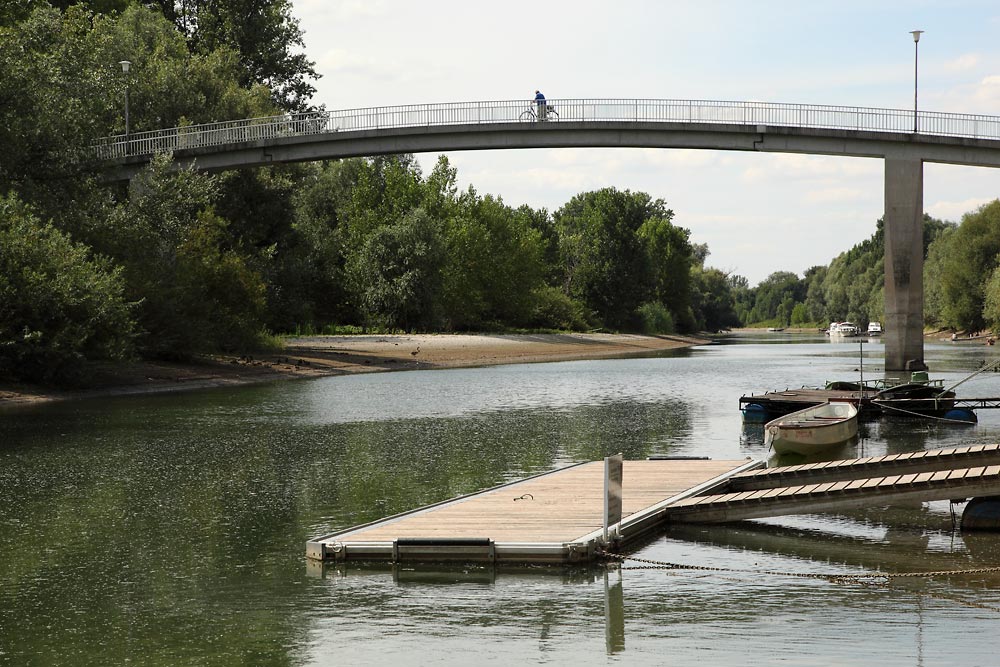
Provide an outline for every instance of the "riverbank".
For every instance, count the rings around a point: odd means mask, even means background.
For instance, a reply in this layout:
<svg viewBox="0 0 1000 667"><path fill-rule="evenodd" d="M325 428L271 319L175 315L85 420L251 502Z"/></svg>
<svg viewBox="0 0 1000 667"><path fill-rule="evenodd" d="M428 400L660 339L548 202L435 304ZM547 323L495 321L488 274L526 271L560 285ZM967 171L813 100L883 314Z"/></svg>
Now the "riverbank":
<svg viewBox="0 0 1000 667"><path fill-rule="evenodd" d="M103 396L149 393L241 385L286 379L401 370L432 369L609 358L639 355L706 343L706 339L682 336L651 336L627 334L576 334L445 334L322 336L288 338L281 352L250 357L214 357L202 359L195 363L140 362L125 364L100 364L91 369L87 388L69 391L54 391L28 385L0 383L0 405Z"/></svg>

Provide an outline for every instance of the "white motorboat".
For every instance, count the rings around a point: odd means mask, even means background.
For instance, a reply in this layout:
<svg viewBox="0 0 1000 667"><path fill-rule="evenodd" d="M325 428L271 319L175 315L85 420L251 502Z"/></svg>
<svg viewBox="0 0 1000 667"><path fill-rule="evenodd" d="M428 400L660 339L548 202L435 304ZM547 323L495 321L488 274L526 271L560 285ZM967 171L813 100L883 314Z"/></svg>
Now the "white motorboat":
<svg viewBox="0 0 1000 667"><path fill-rule="evenodd" d="M854 337L859 335L859 330L857 326L851 322L847 321L841 322L832 322L828 330L828 334L832 337L836 336L843 337Z"/></svg>
<svg viewBox="0 0 1000 667"><path fill-rule="evenodd" d="M883 333L883 329L880 323L876 321L872 321L868 323L867 334L869 336L881 336Z"/></svg>

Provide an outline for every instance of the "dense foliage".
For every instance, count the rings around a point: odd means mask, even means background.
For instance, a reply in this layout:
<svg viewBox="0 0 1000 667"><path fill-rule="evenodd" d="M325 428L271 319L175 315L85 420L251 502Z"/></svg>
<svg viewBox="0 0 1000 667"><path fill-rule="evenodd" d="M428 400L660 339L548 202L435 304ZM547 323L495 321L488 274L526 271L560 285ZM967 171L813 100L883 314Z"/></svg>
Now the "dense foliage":
<svg viewBox="0 0 1000 667"><path fill-rule="evenodd" d="M104 258L94 257L87 247L73 241L54 227L39 220L28 206L13 196L0 199L0 374L44 380L73 378L82 358L121 358L129 352L132 341L131 305L125 298L121 271Z"/></svg>
<svg viewBox="0 0 1000 667"><path fill-rule="evenodd" d="M139 355L152 358L183 358L202 353L251 351L273 332L312 332L347 326L381 330L609 329L662 333L713 330L748 324L806 325L847 318L862 322L882 317L882 223L872 238L802 277L779 271L752 289L745 279L707 266L708 247L693 243L664 201L644 193L608 188L578 194L556 211L508 206L500 197L457 188L457 172L443 157L426 176L411 154L205 174L176 168L167 155L158 158L128 186L100 186L90 174L89 148L96 139L124 132L123 96L129 91L131 132L308 109L316 71L301 53L302 37L289 0L51 0L14 0L0 5L0 293L0 373L25 379L56 380L73 377L83 360ZM961 328L1000 324L1000 201L963 218L961 226L925 219L928 322ZM117 64L125 59L133 64L126 75Z"/></svg>

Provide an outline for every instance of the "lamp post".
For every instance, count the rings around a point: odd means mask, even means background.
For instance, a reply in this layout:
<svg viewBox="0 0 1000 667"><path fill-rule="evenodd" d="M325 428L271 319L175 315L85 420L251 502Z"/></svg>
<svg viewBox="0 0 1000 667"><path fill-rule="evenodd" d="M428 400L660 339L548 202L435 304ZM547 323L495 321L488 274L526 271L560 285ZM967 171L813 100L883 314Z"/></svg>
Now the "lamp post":
<svg viewBox="0 0 1000 667"><path fill-rule="evenodd" d="M919 30L915 30L910 32L913 37L915 48L914 71L914 133L918 133L917 101L917 83L918 79L917 75L918 71L918 46L920 35L925 31Z"/></svg>
<svg viewBox="0 0 1000 667"><path fill-rule="evenodd" d="M127 138L129 134L129 98L128 73L132 62L125 60L119 62L119 63L125 76L125 137Z"/></svg>

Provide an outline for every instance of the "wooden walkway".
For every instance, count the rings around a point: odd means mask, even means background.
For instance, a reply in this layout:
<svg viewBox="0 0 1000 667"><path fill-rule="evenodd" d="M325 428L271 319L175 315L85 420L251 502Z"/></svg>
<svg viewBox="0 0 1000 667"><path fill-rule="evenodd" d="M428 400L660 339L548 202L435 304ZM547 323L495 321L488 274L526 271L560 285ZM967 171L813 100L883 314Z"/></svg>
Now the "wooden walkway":
<svg viewBox="0 0 1000 667"><path fill-rule="evenodd" d="M313 559L358 560L448 560L461 559L527 562L571 562L593 559L603 537L604 463L600 461L573 466L479 493L467 496L310 541L307 546L307 555ZM669 503L719 486L731 475L763 464L751 461L671 460L624 461L620 538L626 542L659 525L662 511Z"/></svg>
<svg viewBox="0 0 1000 667"><path fill-rule="evenodd" d="M710 523L885 505L900 501L951 500L1000 495L1000 443L766 469L757 461L667 460L624 461L622 475L622 519L604 540L604 462L584 463L314 539L307 544L307 556L313 560L364 561L447 560L530 563L572 563L594 560L605 547L619 549L665 523Z"/></svg>

